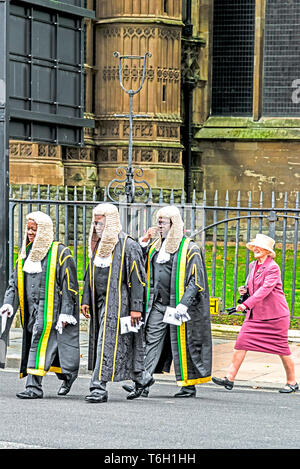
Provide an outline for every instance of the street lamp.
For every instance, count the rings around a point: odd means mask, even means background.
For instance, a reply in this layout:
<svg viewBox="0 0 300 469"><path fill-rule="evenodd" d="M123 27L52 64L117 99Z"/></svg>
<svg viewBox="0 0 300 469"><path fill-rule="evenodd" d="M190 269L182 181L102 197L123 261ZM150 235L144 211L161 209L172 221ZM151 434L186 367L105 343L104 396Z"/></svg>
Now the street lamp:
<svg viewBox="0 0 300 469"><path fill-rule="evenodd" d="M110 200L114 202L119 202L119 197L125 192L127 203L134 203L136 193L140 197L146 196L146 190L149 189L149 194L145 202L147 203L150 197L151 188L147 181L141 179L143 175L143 171L142 168L132 168L132 155L133 139L132 135L133 131L133 118L138 117L148 117L147 115L137 114L133 114L133 97L140 92L143 86L145 79L146 63L147 57L152 57L151 53L147 52L142 56L123 56L118 52L114 52L114 57L118 58L119 76L120 85L123 91L129 95L129 114L119 115L115 113L115 117L125 117L129 118L129 134L128 157L128 167L119 167L115 170L118 177L113 179L107 186L107 195ZM128 90L124 88L122 77L122 59L134 59L143 60L143 69L141 83L137 90L130 89Z"/></svg>

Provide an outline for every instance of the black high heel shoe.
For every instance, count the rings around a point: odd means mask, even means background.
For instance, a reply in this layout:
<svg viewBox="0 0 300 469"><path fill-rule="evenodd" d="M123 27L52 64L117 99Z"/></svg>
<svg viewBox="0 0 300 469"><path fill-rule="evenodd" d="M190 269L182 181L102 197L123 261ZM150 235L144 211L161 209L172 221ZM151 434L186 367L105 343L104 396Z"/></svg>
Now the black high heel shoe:
<svg viewBox="0 0 300 469"><path fill-rule="evenodd" d="M234 382L233 381L229 381L227 377L226 377L223 379L215 377L212 377L212 380L215 384L223 386L228 390L232 390L233 386L234 386Z"/></svg>
<svg viewBox="0 0 300 469"><path fill-rule="evenodd" d="M279 392L282 393L290 393L295 392L299 390L298 384L296 382L295 385L292 385L287 383L284 388L280 389Z"/></svg>

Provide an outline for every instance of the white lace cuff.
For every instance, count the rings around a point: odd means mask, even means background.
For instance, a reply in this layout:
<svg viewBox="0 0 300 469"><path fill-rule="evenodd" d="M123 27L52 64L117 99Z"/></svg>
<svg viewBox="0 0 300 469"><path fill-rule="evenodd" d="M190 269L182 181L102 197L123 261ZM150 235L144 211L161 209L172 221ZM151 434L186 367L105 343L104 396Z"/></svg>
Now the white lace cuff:
<svg viewBox="0 0 300 469"><path fill-rule="evenodd" d="M188 309L187 306L181 303L180 303L176 306L176 310L180 313L184 313L187 312Z"/></svg>
<svg viewBox="0 0 300 469"><path fill-rule="evenodd" d="M65 323L75 325L77 324L77 321L74 316L65 314L60 314L56 325L55 328L59 333L60 334L62 334L63 329L63 325L61 324Z"/></svg>

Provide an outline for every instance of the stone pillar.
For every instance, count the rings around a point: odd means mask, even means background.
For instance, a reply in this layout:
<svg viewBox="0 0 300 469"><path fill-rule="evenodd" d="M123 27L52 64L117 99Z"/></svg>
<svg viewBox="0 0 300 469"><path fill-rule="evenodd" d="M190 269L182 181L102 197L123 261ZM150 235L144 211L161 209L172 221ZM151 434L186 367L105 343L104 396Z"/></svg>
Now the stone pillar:
<svg viewBox="0 0 300 469"><path fill-rule="evenodd" d="M184 125L182 128L182 138L185 148L183 155L183 162L185 169L185 187L188 203L191 199L193 189L199 189L202 185L202 175L203 171L201 163L201 153L198 148L198 144L194 137L195 129L203 119L206 111L209 69L205 60L207 47L208 47L207 36L204 32L207 26L202 14L200 18L200 8L205 8L205 0L196 0L191 2L187 0L185 4L186 5L185 18L185 26L183 30L182 47L182 110Z"/></svg>
<svg viewBox="0 0 300 469"><path fill-rule="evenodd" d="M133 166L143 168L145 178L153 188L162 188L166 187L183 188L184 174L182 163L182 146L180 142L180 133L181 39L182 22L181 17L181 3L176 0L103 0L98 3L96 14L96 67L97 71L95 89L95 111L96 125L94 139L96 146L96 161L99 171L99 185L106 186L115 176L115 169L119 166L127 166L128 152L129 123L127 118L115 118L114 114L129 114L129 97L120 87L118 72L118 60L112 55L116 50L122 55L144 55L148 50L153 56L147 60L145 83L140 93L133 98L133 114L147 114L150 118L135 118L133 128ZM140 83L143 62L136 60L123 60L123 82L126 89L137 89Z"/></svg>

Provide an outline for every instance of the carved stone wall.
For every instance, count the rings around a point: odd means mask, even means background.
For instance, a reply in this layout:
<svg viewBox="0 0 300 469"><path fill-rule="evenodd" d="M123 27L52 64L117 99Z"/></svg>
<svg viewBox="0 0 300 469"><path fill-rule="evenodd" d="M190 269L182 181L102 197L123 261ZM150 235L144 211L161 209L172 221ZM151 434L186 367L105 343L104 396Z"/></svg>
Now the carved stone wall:
<svg viewBox="0 0 300 469"><path fill-rule="evenodd" d="M64 172L61 155L61 147L56 145L41 143L34 143L23 141L10 140L9 149L9 160L10 182L17 184L50 184L59 185L64 184Z"/></svg>

